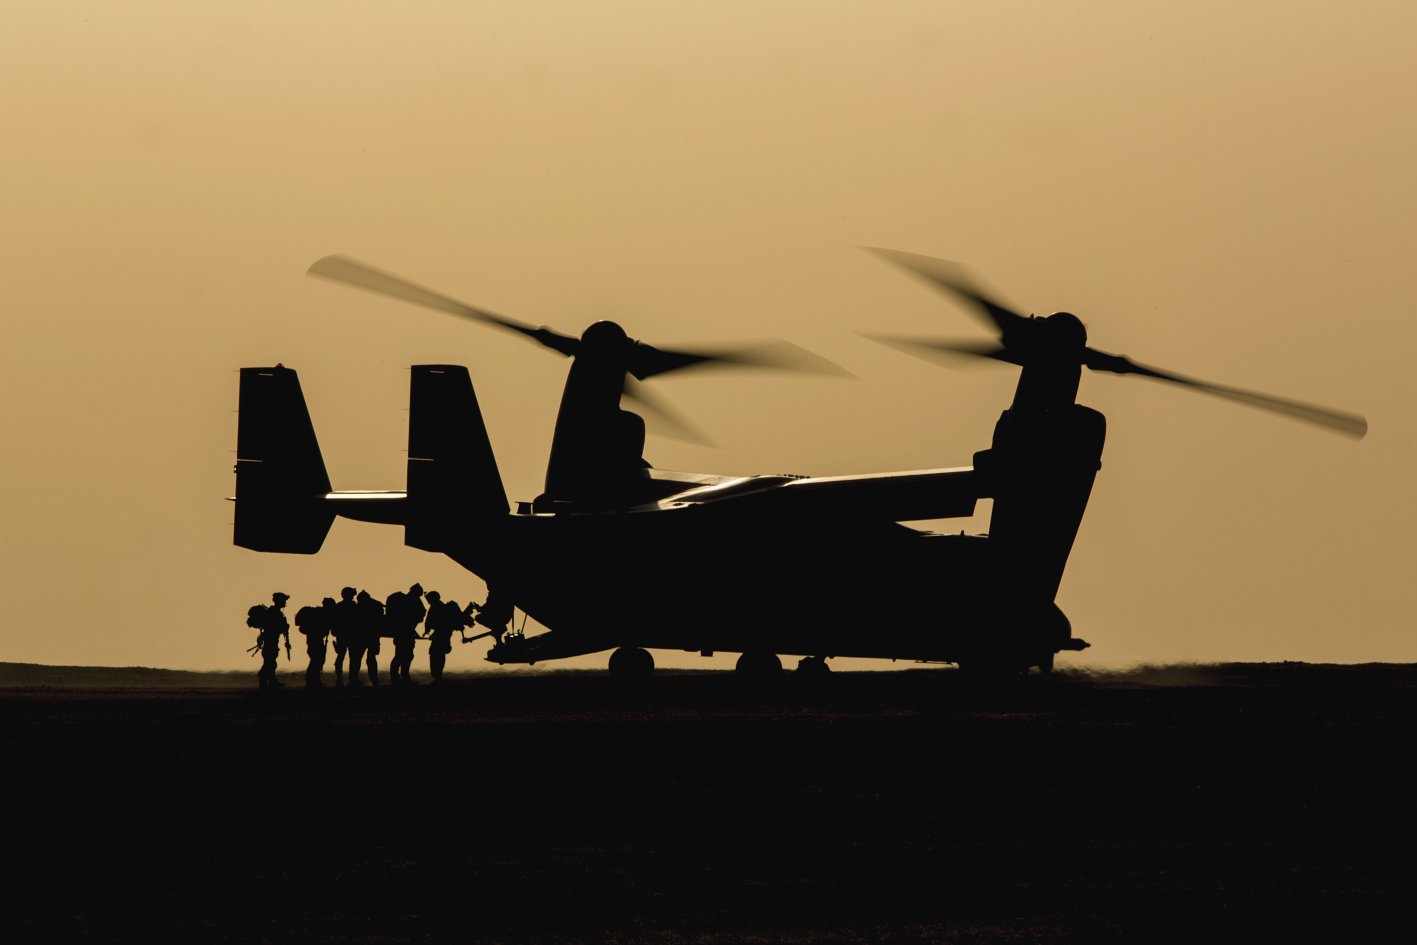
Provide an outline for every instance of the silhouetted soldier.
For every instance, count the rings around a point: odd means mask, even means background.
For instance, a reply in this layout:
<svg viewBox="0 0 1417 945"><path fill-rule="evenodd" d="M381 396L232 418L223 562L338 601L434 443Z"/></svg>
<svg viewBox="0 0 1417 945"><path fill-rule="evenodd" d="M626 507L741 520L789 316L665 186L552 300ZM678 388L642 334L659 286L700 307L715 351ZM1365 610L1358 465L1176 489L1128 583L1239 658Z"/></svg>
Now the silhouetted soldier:
<svg viewBox="0 0 1417 945"><path fill-rule="evenodd" d="M422 599L423 591L421 585L414 583L407 592L396 591L388 597L385 605L386 623L394 644L394 656L390 665L391 685L412 685L409 675L409 669L414 655L415 643L418 637L418 624L424 621L426 612Z"/></svg>
<svg viewBox="0 0 1417 945"><path fill-rule="evenodd" d="M362 645L361 652L366 658L370 685L379 686L377 657L380 651L380 638L384 631L384 606L365 591L361 590L356 598L358 616L356 638ZM359 664L351 652L350 681L352 685L357 685L360 671Z"/></svg>
<svg viewBox="0 0 1417 945"><path fill-rule="evenodd" d="M362 648L356 653L354 648L358 633L359 614L355 587L344 587L341 591L341 600L335 604L331 624L331 631L335 656L334 666L336 677L336 687L344 686L344 664L346 653L350 654L351 685L358 685L360 661L364 658Z"/></svg>
<svg viewBox="0 0 1417 945"><path fill-rule="evenodd" d="M463 611L455 601L442 601L439 592L430 590L427 594L428 607L425 625L430 638L429 653L429 666L433 684L441 683L447 655L451 650L451 636L455 629L459 631L471 624L470 612L477 605L469 605L469 611Z"/></svg>
<svg viewBox="0 0 1417 945"><path fill-rule="evenodd" d="M258 675L259 688L275 688L284 685L277 680L276 671L280 640L283 634L288 659L290 655L289 625L282 610L288 600L288 595L277 591L272 596L272 604L264 607L259 613L254 615L259 622L260 633L257 642L262 655L262 665ZM248 623L253 615L254 607L248 614Z"/></svg>
<svg viewBox="0 0 1417 945"><path fill-rule="evenodd" d="M319 607L311 606L302 607L295 615L295 622L300 631L306 638L306 647L309 660L305 681L307 689L324 686L321 677L327 653L327 637L331 631L335 612L335 600L326 596Z"/></svg>
<svg viewBox="0 0 1417 945"><path fill-rule="evenodd" d="M481 607L475 619L477 624L487 627L498 644L502 643L502 638L513 615L513 605L502 595L489 585L487 598Z"/></svg>

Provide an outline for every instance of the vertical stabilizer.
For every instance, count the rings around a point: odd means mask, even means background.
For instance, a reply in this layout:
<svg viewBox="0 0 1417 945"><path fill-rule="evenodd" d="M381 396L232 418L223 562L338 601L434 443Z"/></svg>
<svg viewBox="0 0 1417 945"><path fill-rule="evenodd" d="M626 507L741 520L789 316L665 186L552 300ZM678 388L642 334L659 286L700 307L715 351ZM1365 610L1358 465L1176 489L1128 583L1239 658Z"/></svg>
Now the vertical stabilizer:
<svg viewBox="0 0 1417 945"><path fill-rule="evenodd" d="M234 544L259 551L313 554L319 550L335 516L324 500L331 486L296 372L278 365L274 367L242 368L240 379Z"/></svg>
<svg viewBox="0 0 1417 945"><path fill-rule="evenodd" d="M408 513L404 543L427 551L452 552L472 531L487 521L505 516L510 508L467 368L453 365L419 365L412 367L407 480Z"/></svg>

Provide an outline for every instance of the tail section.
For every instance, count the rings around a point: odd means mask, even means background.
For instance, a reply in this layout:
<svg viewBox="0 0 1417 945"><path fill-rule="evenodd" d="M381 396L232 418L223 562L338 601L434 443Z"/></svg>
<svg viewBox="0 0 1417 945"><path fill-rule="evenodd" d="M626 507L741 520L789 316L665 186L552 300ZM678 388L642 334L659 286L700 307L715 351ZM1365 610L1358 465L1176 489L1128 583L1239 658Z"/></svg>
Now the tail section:
<svg viewBox="0 0 1417 945"><path fill-rule="evenodd" d="M336 514L324 499L331 486L296 372L278 365L264 368L242 368L240 379L234 544L257 551L313 554L319 550Z"/></svg>
<svg viewBox="0 0 1417 945"><path fill-rule="evenodd" d="M405 522L405 544L425 550L450 553L466 543L478 526L506 515L510 508L467 368L453 365L419 365L412 367L407 478L408 507Z"/></svg>

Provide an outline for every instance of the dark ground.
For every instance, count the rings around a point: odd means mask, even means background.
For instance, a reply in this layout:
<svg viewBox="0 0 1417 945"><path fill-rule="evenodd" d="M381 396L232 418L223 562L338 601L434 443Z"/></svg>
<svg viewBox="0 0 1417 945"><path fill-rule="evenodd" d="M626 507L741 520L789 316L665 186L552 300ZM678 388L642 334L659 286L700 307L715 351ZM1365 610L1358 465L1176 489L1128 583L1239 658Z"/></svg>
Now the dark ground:
<svg viewBox="0 0 1417 945"><path fill-rule="evenodd" d="M142 678L94 669L61 674L69 688L54 688L54 670L0 665L0 718L7 822L0 941L387 942L898 942L1374 940L1417 919L1413 742L1417 719L1417 667L1265 664L1030 678L991 692L965 685L952 670L837 675L816 683L788 677L766 690L743 690L729 674L664 675L631 692L598 675L463 676L443 690L260 693L182 674Z"/></svg>

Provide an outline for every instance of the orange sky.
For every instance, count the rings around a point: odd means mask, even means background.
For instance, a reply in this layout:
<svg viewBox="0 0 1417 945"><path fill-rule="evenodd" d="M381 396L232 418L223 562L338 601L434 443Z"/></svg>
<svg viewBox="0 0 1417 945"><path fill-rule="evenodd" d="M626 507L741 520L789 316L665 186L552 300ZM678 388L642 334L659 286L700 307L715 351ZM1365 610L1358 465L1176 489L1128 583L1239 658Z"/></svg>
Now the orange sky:
<svg viewBox="0 0 1417 945"><path fill-rule="evenodd" d="M0 200L5 336L0 355L4 455L1 661L252 669L244 608L280 588L301 604L355 583L382 595L417 579L459 599L482 597L481 584L445 560L403 547L398 529L339 521L318 557L265 556L230 546L237 367L276 362L299 368L336 488L401 488L409 363L456 362L471 368L512 500L537 494L566 363L518 339L303 276L315 258L343 252L481 306L574 333L596 318L615 317L639 338L666 345L779 335L853 370L858 381L710 376L664 380L657 391L724 444L719 451L654 439L646 455L659 466L706 471L840 473L967 464L1011 394L1010 369L946 372L862 340L854 331L971 335L979 329L963 310L855 248L866 243L961 260L1020 310L1078 312L1098 347L1194 376L1366 413L1372 433L1362 442L1141 380L1086 376L1080 398L1109 415L1109 450L1059 599L1096 664L1186 660L1417 660L1407 588L1413 563L1417 307L1417 107L1416 11L1410 4L1134 3L445 3L14 3L0 47ZM453 653L452 669L479 665L477 651ZM660 664L729 665L682 654Z"/></svg>

